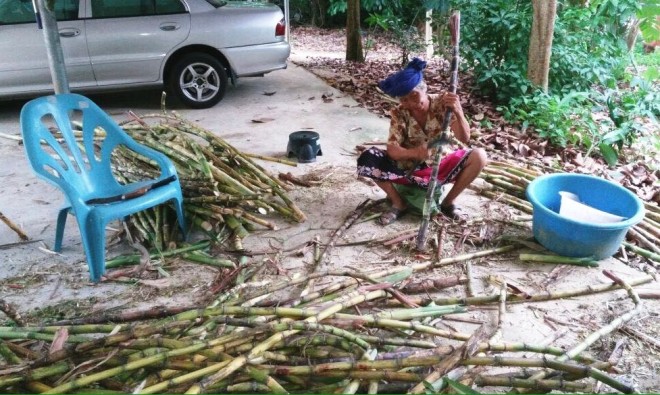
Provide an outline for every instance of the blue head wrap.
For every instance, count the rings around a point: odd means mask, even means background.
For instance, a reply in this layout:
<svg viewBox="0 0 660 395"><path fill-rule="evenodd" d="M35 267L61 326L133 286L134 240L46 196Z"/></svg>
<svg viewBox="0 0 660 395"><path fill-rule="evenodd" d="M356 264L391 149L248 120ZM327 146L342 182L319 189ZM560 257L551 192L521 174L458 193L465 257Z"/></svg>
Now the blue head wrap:
<svg viewBox="0 0 660 395"><path fill-rule="evenodd" d="M397 97L405 96L409 93L419 84L422 79L423 71L427 64L426 62L416 57L403 69L389 76L378 84L381 90L390 96Z"/></svg>

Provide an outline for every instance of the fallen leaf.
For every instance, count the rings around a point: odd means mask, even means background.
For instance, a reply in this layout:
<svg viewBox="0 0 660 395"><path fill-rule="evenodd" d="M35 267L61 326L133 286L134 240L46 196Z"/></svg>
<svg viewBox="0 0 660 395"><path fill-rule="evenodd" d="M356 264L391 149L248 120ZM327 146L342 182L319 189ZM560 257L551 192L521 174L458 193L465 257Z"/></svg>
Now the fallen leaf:
<svg viewBox="0 0 660 395"><path fill-rule="evenodd" d="M252 119L252 122L255 123L264 123L269 122L274 120L274 118L261 117L261 118Z"/></svg>
<svg viewBox="0 0 660 395"><path fill-rule="evenodd" d="M163 279L147 280L139 280L139 283L145 285L153 287L159 289L163 289L168 287L172 284L169 278L161 278Z"/></svg>

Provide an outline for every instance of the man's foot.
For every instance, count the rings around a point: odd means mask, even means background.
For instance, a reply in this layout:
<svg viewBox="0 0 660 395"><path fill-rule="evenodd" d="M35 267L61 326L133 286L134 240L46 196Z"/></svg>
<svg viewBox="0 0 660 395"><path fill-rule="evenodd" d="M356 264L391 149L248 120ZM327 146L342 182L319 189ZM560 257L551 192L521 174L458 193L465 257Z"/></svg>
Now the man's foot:
<svg viewBox="0 0 660 395"><path fill-rule="evenodd" d="M388 225L394 222L399 218L405 214L407 208L400 209L392 206L389 210L383 212L379 219L379 223L384 226Z"/></svg>
<svg viewBox="0 0 660 395"><path fill-rule="evenodd" d="M467 219L467 214L465 213L459 208L453 204L448 205L440 205L440 211L444 216L453 220L463 220Z"/></svg>

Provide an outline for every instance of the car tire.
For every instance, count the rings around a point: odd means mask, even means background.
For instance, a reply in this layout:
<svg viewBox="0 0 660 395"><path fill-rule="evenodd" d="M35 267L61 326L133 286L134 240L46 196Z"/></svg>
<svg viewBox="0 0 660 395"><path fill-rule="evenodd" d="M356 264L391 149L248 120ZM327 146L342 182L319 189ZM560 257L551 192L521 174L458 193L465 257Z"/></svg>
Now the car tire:
<svg viewBox="0 0 660 395"><path fill-rule="evenodd" d="M227 72L223 64L214 57L210 55L202 53L193 53L184 56L175 64L169 77L169 85L172 92L188 107L200 109L212 107L222 100L226 91L228 82Z"/></svg>

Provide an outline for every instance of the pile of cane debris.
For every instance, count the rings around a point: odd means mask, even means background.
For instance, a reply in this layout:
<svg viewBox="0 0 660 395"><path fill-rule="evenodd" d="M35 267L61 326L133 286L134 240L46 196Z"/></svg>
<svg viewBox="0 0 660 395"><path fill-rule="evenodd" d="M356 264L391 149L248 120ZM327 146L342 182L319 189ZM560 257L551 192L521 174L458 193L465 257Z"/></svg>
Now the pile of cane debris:
<svg viewBox="0 0 660 395"><path fill-rule="evenodd" d="M632 287L652 281L649 275L625 281L607 270L602 272L612 283L564 291L519 295L511 292L504 280L496 293L460 298L431 297L426 286L411 280L413 275L469 259L512 251L517 246L507 245L477 253L410 264L404 267L359 272L351 270L317 272L269 281L253 281L229 288L206 306L162 307L140 310L103 313L30 327L17 315L13 316L16 325L0 327L0 352L3 362L0 369L0 389L4 392L37 393L193 393L264 392L345 393L438 392L447 387L458 393L474 393L470 386L500 386L539 391L592 392L597 381L627 394L635 389L613 377L618 371L611 362L599 360L585 352L592 344L634 318L642 309L640 298ZM500 339L508 304L539 302L611 291L626 289L634 306L568 350L547 344L510 343ZM469 332L439 329L438 322L474 307L488 305L497 306L491 319ZM303 293L283 300L274 295L293 287L303 287ZM308 287L315 280L329 278L334 280L319 287ZM454 286L468 280L444 279L444 286ZM508 373L501 373L502 367L509 367Z"/></svg>

